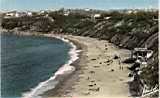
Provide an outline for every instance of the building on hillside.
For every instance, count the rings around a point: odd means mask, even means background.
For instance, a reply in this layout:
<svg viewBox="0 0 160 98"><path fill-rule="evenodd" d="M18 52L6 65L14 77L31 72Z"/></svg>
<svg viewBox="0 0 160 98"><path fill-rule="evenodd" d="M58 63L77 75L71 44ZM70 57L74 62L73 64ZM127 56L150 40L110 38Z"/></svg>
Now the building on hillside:
<svg viewBox="0 0 160 98"><path fill-rule="evenodd" d="M19 17L19 16L18 12L14 11L9 12L5 13L5 14L4 18L8 18Z"/></svg>
<svg viewBox="0 0 160 98"><path fill-rule="evenodd" d="M138 10L136 9L130 9L125 12L128 14L130 14L135 13L133 14L137 13Z"/></svg>
<svg viewBox="0 0 160 98"><path fill-rule="evenodd" d="M20 17L20 13L16 12L15 15L15 17Z"/></svg>
<svg viewBox="0 0 160 98"><path fill-rule="evenodd" d="M152 50L148 50L147 48L133 48L135 49L131 51L131 58L138 59L143 63L141 64L146 64L148 59L152 56L153 52Z"/></svg>
<svg viewBox="0 0 160 98"><path fill-rule="evenodd" d="M20 17L27 16L27 13L26 12L22 12L13 11L9 12L6 13L4 18L13 18Z"/></svg>
<svg viewBox="0 0 160 98"><path fill-rule="evenodd" d="M101 14L94 14L93 18L94 16L94 19L97 19L101 17Z"/></svg>
<svg viewBox="0 0 160 98"><path fill-rule="evenodd" d="M64 10L63 14L64 16L68 16L70 13L70 11L68 10Z"/></svg>
<svg viewBox="0 0 160 98"><path fill-rule="evenodd" d="M87 11L90 11L92 9L87 8L83 10Z"/></svg>
<svg viewBox="0 0 160 98"><path fill-rule="evenodd" d="M11 17L15 16L16 11L10 11L12 12L8 12L4 15L6 16L10 17L9 16Z"/></svg>
<svg viewBox="0 0 160 98"><path fill-rule="evenodd" d="M27 12L28 17L29 16L32 16L32 12Z"/></svg>
<svg viewBox="0 0 160 98"><path fill-rule="evenodd" d="M112 17L104 17L105 20L107 20L111 18Z"/></svg>
<svg viewBox="0 0 160 98"><path fill-rule="evenodd" d="M91 20L95 21L99 19L101 19L101 14L92 14L91 16Z"/></svg>

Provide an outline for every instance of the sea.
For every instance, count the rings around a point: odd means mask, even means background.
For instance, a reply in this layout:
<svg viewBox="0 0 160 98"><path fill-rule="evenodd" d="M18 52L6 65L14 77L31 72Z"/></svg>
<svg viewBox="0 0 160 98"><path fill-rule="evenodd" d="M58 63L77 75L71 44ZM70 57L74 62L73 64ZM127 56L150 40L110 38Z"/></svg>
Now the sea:
<svg viewBox="0 0 160 98"><path fill-rule="evenodd" d="M70 71L74 71L75 70L73 66L69 65L77 59L78 59L78 54L76 54L76 46L72 43L67 40L59 38L48 37L40 36L27 36L7 35L1 35L1 97L4 98L33 98L38 96L46 91L54 88L59 82L59 81L56 76L57 75L61 74L65 74L66 70Z"/></svg>

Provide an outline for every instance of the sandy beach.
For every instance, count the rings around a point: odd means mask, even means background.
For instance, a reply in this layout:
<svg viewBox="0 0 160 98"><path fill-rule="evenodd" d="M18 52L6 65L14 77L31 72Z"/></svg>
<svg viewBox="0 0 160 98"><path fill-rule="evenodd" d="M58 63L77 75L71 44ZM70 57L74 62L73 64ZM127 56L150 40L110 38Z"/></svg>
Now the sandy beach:
<svg viewBox="0 0 160 98"><path fill-rule="evenodd" d="M122 61L130 56L130 51L125 49L121 49L117 47L113 44L105 40L99 40L95 38L83 37L79 36L65 35L60 35L44 34L40 34L40 35L48 37L52 37L57 36L63 37L73 42L77 47L77 48L82 50L82 51L79 56L80 58L74 62L71 66L75 66L76 70L73 74L69 76L63 81L55 88L53 90L47 91L44 95L43 93L42 97L77 97L87 97L87 98L91 97L116 98L116 97L121 98L119 97L124 98L131 97L129 90L128 84L127 83L130 79L128 76L129 70L126 68L131 65L122 63ZM22 35L31 35L33 34L27 33L22 33ZM34 35L37 33L33 33ZM115 57L118 56L118 58Z"/></svg>
<svg viewBox="0 0 160 98"><path fill-rule="evenodd" d="M62 37L64 37L72 41L80 47L81 47L82 51L81 56L80 54L80 59L73 64L74 67L75 65L77 69L72 76L68 77L65 81L56 88L56 91L54 90L49 91L43 96L48 97L76 97L103 97L107 98L116 97L123 97L121 98L130 97L129 88L127 82L127 81L131 79L128 77L129 70L127 68L128 65L121 62L122 61L126 58L129 57L130 51L124 49L120 49L114 45L105 40L100 40L93 38L76 36L66 35ZM119 58L115 58L115 56L121 57Z"/></svg>

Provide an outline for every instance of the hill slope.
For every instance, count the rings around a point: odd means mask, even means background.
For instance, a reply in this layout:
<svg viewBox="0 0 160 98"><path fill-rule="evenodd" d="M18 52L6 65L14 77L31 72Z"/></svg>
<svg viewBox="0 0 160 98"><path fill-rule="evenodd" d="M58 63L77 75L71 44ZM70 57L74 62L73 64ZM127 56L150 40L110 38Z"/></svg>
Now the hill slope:
<svg viewBox="0 0 160 98"><path fill-rule="evenodd" d="M96 13L92 12L77 12L75 11L70 13L68 16L64 15L64 11L57 11L55 12L47 12L42 15L37 15L29 17L29 16L17 18L3 18L2 16L2 27L11 31L17 29L15 30L22 31L34 31L52 33L59 33L76 35L93 37L96 38L108 40L118 46L123 48L132 49L136 47L146 47L149 49L153 50L154 52L153 56L148 61L148 66L142 69L141 77L151 89L157 85L158 85L158 64L159 66L158 57L158 31L159 33L158 26L158 11L154 12L151 12L139 11L135 13L123 13L118 11L106 12L102 12L100 17L97 19L93 19L92 15Z"/></svg>

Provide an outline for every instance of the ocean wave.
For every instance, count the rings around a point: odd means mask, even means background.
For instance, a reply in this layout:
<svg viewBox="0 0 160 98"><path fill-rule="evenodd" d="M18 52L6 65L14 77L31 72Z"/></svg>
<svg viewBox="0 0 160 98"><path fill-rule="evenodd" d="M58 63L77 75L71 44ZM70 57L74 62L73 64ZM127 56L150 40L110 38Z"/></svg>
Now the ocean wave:
<svg viewBox="0 0 160 98"><path fill-rule="evenodd" d="M60 83L60 80L64 77L69 75L75 71L75 67L70 65L80 57L78 57L79 53L80 51L81 53L81 50L77 50L77 49L76 45L75 45L67 39L66 39L61 36L56 36L51 34L47 34L43 36L49 37L53 37L61 40L70 44L72 47L69 52L70 58L70 60L56 71L53 76L51 76L48 80L41 82L34 88L33 88L28 92L26 92L22 94L22 98L41 98L41 96L40 95L47 91L55 88L58 83Z"/></svg>

